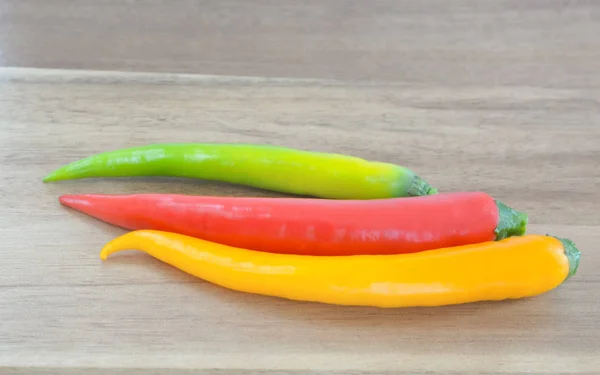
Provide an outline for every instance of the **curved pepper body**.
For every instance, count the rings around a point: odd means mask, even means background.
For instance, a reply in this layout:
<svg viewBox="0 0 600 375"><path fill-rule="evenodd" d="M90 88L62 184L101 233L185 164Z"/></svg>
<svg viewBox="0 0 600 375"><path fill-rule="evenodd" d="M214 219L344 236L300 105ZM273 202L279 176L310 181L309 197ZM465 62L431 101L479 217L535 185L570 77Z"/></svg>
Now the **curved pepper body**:
<svg viewBox="0 0 600 375"><path fill-rule="evenodd" d="M384 307L435 306L472 302L521 298L541 294L558 286L570 275L574 274L579 261L579 253L572 243L547 236L531 235L512 237L496 242L489 242L401 255L363 255L336 257L277 254L241 249L178 234L158 231L134 231L112 240L102 250L100 256L104 260L111 254L122 250L137 249L199 278L238 291L298 300L343 305L354 305Z"/></svg>
<svg viewBox="0 0 600 375"><path fill-rule="evenodd" d="M482 192L460 192L418 197L375 200L340 200L285 198L218 197L158 194L108 195L64 195L59 198L61 203L104 221L131 230L150 229L178 233L228 245L267 252L312 255L394 254L400 252L406 253L501 239L508 236L525 234L527 215L502 207L490 196Z"/></svg>
<svg viewBox="0 0 600 375"><path fill-rule="evenodd" d="M437 192L411 170L402 166L386 163L370 161L346 155L305 151L288 148L264 145L236 144L156 144L146 146L117 150L94 155L59 168L44 178L44 182L95 177L156 176L171 176L221 181L286 193L336 199L371 199L414 196L433 194Z"/></svg>

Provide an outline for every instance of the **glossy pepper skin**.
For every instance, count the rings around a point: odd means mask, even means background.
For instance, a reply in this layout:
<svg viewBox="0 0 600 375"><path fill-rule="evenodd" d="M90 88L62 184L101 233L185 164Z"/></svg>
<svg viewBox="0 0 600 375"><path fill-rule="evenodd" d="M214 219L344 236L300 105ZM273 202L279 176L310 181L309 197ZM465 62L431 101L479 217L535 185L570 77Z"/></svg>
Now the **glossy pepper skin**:
<svg viewBox="0 0 600 375"><path fill-rule="evenodd" d="M434 194L438 191L408 168L393 164L371 161L340 154L313 152L267 145L237 144L180 144L156 144L112 151L94 155L59 168L45 177L44 182L95 177L156 176L171 176L221 181L279 192L333 199L372 199L415 196Z"/></svg>
<svg viewBox="0 0 600 375"><path fill-rule="evenodd" d="M579 252L571 241L538 235L511 237L503 240L434 250L410 254L390 255L365 255L336 257L277 254L241 249L169 232L143 230L130 232L109 242L102 250L100 256L104 260L111 254L122 250L137 249L192 275L233 290L288 299L342 305L372 306L386 308L416 306L437 306L472 302L524 298L544 293L558 286L576 271L579 261Z"/></svg>
<svg viewBox="0 0 600 375"><path fill-rule="evenodd" d="M195 196L162 194L102 195L64 195L59 198L61 203L104 221L131 230L150 229L177 233L237 247L268 252L310 255L339 255L407 253L502 239L514 235L524 235L527 223L527 215L515 211L482 192L459 192L409 198L396 198L377 200L337 200L298 198L262 198Z"/></svg>

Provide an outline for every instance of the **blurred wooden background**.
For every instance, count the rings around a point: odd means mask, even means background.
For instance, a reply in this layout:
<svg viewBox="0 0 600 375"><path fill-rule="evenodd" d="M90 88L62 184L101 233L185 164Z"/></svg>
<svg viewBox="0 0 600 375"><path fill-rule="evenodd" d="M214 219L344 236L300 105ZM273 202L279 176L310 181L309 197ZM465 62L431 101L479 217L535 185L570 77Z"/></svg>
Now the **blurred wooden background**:
<svg viewBox="0 0 600 375"><path fill-rule="evenodd" d="M600 6L596 1L567 0L451 0L376 0L372 1L344 0L309 1L229 0L152 0L132 1L110 0L2 0L0 4L0 62L5 66L193 73L231 75L390 80L413 84L444 85L529 85L545 87L598 88L600 41L598 37Z"/></svg>
<svg viewBox="0 0 600 375"><path fill-rule="evenodd" d="M0 0L0 327L0 373L187 374L202 368L207 374L313 374L327 372L339 374L447 374L469 372L479 374L593 374L600 368L599 283L600 191L600 3L592 1L529 0L319 1ZM583 252L579 274L556 290L533 299L426 309L383 310L307 304L236 293L197 280L141 254L126 255L101 263L97 254L104 243L124 231L58 206L57 195L68 193L123 193L150 192L237 195L275 195L271 193L224 184L172 179L85 180L43 185L40 178L56 167L85 156L110 149L163 141L234 142L270 143L308 149L346 153L410 166L441 190L483 190L530 215L530 231L572 238Z"/></svg>

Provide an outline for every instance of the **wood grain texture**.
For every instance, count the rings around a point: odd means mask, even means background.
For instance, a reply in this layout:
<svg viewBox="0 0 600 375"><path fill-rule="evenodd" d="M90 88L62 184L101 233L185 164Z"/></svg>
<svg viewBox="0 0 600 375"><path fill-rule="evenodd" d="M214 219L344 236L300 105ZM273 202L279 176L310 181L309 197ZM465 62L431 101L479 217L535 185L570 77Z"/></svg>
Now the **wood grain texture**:
<svg viewBox="0 0 600 375"><path fill-rule="evenodd" d="M13 373L64 373L86 370L95 373L165 373L186 374L198 367L211 373L310 374L325 371L340 374L392 373L401 374L495 373L573 374L594 373L600 366L599 286L600 196L600 149L600 90L478 86L455 87L312 80L241 78L163 74L86 72L4 68L0 70L0 257L0 369ZM124 231L58 205L57 196L66 193L125 193L144 192L233 195L279 195L238 186L181 179L126 178L78 180L43 185L41 178L54 168L96 152L163 141L270 143L314 150L339 152L411 166L442 190L483 190L530 214L530 232L549 233L574 239L583 253L579 273L567 283L542 296L520 301L470 304L450 307L402 309L349 308L289 301L234 292L203 282L140 253L118 255L103 263L98 259L101 246Z"/></svg>
<svg viewBox="0 0 600 375"><path fill-rule="evenodd" d="M390 80L414 83L451 85L482 84L490 86L509 84L551 87L599 87L600 78L600 2L592 0L374 0L281 1L259 0L151 0L137 1L103 0L1 0L0 5L0 65L57 68L199 73L208 74Z"/></svg>

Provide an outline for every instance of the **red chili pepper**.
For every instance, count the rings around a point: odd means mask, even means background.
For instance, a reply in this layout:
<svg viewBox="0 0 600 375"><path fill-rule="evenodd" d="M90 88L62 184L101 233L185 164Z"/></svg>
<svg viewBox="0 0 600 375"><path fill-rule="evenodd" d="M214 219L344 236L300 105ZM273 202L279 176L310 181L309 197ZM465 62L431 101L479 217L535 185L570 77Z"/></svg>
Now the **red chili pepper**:
<svg viewBox="0 0 600 375"><path fill-rule="evenodd" d="M149 229L178 233L232 246L275 253L315 255L398 254L490 241L523 234L527 223L527 215L515 211L482 192L460 192L417 197L374 200L334 200L303 198L266 198L198 196L158 194L110 195L64 195L59 198L61 203L104 221L130 230Z"/></svg>

